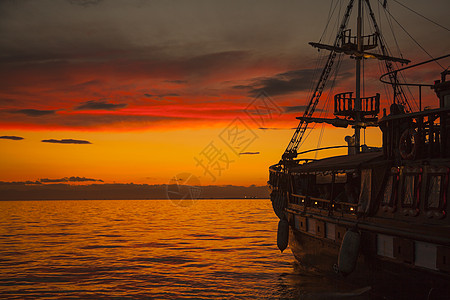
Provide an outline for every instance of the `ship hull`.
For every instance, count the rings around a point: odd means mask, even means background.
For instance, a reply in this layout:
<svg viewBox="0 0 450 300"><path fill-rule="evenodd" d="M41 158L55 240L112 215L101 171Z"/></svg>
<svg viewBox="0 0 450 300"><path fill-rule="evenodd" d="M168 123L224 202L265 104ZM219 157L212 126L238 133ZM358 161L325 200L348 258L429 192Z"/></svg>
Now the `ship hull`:
<svg viewBox="0 0 450 300"><path fill-rule="evenodd" d="M289 235L289 247L300 266L309 269L313 269L320 272L324 275L334 277L338 280L343 279L347 282L351 282L357 287L371 287L373 298L378 299L450 299L450 276L441 274L418 267L400 263L392 259L388 259L380 257L374 253L371 242L372 232L361 231L361 250L357 260L355 269L351 274L345 275L339 273L337 266L340 248L340 243L328 238L322 238L297 229L293 226L290 226Z"/></svg>

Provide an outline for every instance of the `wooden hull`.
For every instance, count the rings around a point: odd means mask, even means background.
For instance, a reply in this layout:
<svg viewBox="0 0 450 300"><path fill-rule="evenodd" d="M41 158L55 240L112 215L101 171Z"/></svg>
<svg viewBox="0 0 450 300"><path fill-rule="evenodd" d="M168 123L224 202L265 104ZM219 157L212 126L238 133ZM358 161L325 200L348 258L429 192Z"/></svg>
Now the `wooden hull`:
<svg viewBox="0 0 450 300"><path fill-rule="evenodd" d="M373 233L365 231L361 231L361 249L355 270L351 274L344 276L337 272L337 265L340 247L340 243L334 240L328 238L318 237L312 234L296 229L295 226L291 226L289 234L289 246L294 256L301 266L308 268L313 268L328 276L345 279L346 282L354 283L356 287L372 286L373 299L450 299L450 278L449 274L444 274L411 265L400 263L394 259L389 259L378 256L372 247L373 245L370 241Z"/></svg>

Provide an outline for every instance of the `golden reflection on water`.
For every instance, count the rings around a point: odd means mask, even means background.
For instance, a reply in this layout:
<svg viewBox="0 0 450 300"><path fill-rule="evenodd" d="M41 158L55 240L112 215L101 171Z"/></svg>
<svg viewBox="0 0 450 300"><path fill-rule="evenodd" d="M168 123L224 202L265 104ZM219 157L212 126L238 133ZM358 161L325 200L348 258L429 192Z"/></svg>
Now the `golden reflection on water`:
<svg viewBox="0 0 450 300"><path fill-rule="evenodd" d="M329 294L320 294L325 290L338 291L345 287L341 283L330 281L318 274L299 270L289 249L281 255L276 246L277 218L272 210L270 200L201 200L186 208L176 206L167 200L107 200L85 201L0 201L0 298L22 299L97 298L206 299L216 298L241 299L314 299L322 295L331 300Z"/></svg>
<svg viewBox="0 0 450 300"><path fill-rule="evenodd" d="M276 247L277 220L271 209L270 200L202 200L187 208L178 207L166 200L130 200L124 201L98 200L94 201L15 201L1 202L0 223L0 295L21 298L44 296L51 298L66 297L92 298L110 296L173 298L194 297L198 298L225 297L275 297L286 292L282 282L283 273L292 271L293 256L288 252L281 255Z"/></svg>

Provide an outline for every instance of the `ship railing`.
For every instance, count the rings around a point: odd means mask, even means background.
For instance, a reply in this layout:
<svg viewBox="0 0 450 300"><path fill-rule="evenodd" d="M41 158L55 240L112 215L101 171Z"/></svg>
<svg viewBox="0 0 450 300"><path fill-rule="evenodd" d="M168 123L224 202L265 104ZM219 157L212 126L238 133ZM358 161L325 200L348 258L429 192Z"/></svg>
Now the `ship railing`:
<svg viewBox="0 0 450 300"><path fill-rule="evenodd" d="M321 198L302 195L290 193L290 203L306 207L317 210L323 211L327 211L327 212L332 208L331 203L333 201Z"/></svg>
<svg viewBox="0 0 450 300"><path fill-rule="evenodd" d="M268 184L272 186L273 187L279 187L282 182L282 178L284 175L279 166L280 165L274 165L269 168L269 179Z"/></svg>
<svg viewBox="0 0 450 300"><path fill-rule="evenodd" d="M400 154L402 159L409 160L431 158L446 158L450 156L450 144L449 140L450 134L450 108L440 108L407 114L391 115L387 116L380 120L380 124L383 130L383 148L385 156L389 159L395 159ZM408 145L407 149L402 149L406 143Z"/></svg>
<svg viewBox="0 0 450 300"><path fill-rule="evenodd" d="M341 47L344 48L354 48L350 50L356 50L357 46L358 40L357 36L352 36L351 33L351 29L347 29L342 33L341 40ZM368 50L377 47L378 43L378 36L375 32L374 34L361 36L363 47L364 50Z"/></svg>
<svg viewBox="0 0 450 300"><path fill-rule="evenodd" d="M312 211L321 212L327 214L339 213L343 215L351 215L355 216L356 214L358 203L342 202L336 202L332 200L325 199L317 197L312 197L298 194L290 193L289 203L303 207L303 211L307 208Z"/></svg>
<svg viewBox="0 0 450 300"><path fill-rule="evenodd" d="M297 194L290 194L290 202L294 204L299 205L305 206L308 201L308 196L301 195Z"/></svg>
<svg viewBox="0 0 450 300"><path fill-rule="evenodd" d="M345 92L334 95L334 114L341 116L354 116L355 112L356 112L355 108L356 98L353 97L353 92ZM371 116L376 117L380 110L380 95L378 92L375 96L365 97L361 98L361 114L364 116Z"/></svg>
<svg viewBox="0 0 450 300"><path fill-rule="evenodd" d="M331 204L331 200L324 199L322 198L310 197L310 207L314 209L328 211L332 208Z"/></svg>
<svg viewBox="0 0 450 300"><path fill-rule="evenodd" d="M334 202L333 205L334 211L338 211L343 213L345 214L349 214L356 215L357 208L358 204L357 203L343 202Z"/></svg>

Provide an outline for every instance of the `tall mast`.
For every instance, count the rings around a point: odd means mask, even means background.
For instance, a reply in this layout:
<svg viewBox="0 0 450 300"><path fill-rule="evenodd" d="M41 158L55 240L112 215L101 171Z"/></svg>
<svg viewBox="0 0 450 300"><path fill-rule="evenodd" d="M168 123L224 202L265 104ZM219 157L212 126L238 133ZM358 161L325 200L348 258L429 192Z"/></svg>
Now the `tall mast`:
<svg viewBox="0 0 450 300"><path fill-rule="evenodd" d="M297 156L297 150L309 123L312 122L327 123L338 127L346 127L351 124L355 131L355 150L359 153L361 144L360 133L361 128L368 126L376 126L378 118L379 108L379 100L380 96L378 93L374 96L366 97L364 94L361 98L361 61L365 58L373 58L385 61L387 69L392 71L393 67L391 62L398 62L403 64L411 62L409 60L390 56L383 42L381 34L376 22L369 0L358 0L357 32L357 36L351 36L351 30L346 28L355 0L350 0L333 45L310 42L309 44L315 48L329 50L330 54L320 77L314 92L302 117L297 117L300 121L298 126L287 147L282 157L282 162L286 165L290 164ZM334 115L337 117L332 119L322 118L314 118L313 114L328 80L335 58L338 53L342 53L349 55L355 59L356 77L356 90L355 97L352 96L352 92L341 93L334 96L335 104L335 108ZM375 33L365 36L363 34L363 25L362 16L364 2L367 5L370 16L375 29ZM390 76L391 82L396 82L395 91L400 91L401 87L396 78L391 71ZM378 47L378 42L380 43L382 54L367 51Z"/></svg>
<svg viewBox="0 0 450 300"><path fill-rule="evenodd" d="M356 65L356 88L355 95L356 93L355 106L355 123L354 127L355 131L355 148L356 152L359 152L360 146L360 133L361 111L361 96L360 92L361 84L361 61L364 57L361 55L355 55ZM358 5L357 28L357 52L361 54L363 50L362 29L362 6L361 0L358 0Z"/></svg>
<svg viewBox="0 0 450 300"><path fill-rule="evenodd" d="M307 118L312 116L318 103L327 82L333 66L337 51L333 48L338 48L343 35L348 23L349 19L353 6L354 0L349 0L346 10L337 34L333 45L325 66L322 72L319 80L317 84L314 92L304 113L303 117ZM308 126L308 122L301 120L284 153L281 159L285 161L289 160L293 160L297 155L297 149Z"/></svg>

